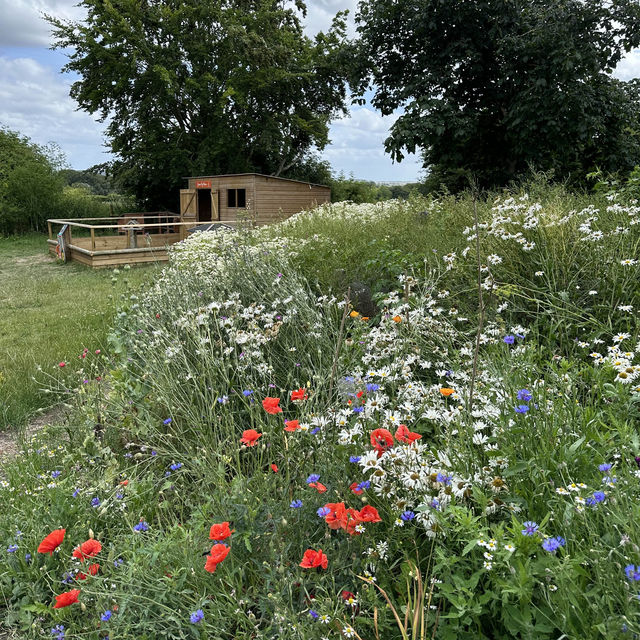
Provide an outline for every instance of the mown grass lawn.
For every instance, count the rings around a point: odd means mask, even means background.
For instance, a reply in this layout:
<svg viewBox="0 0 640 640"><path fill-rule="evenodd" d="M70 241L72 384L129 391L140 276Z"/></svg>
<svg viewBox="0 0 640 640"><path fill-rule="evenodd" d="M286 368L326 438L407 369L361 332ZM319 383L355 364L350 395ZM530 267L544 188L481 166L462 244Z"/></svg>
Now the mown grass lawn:
<svg viewBox="0 0 640 640"><path fill-rule="evenodd" d="M103 348L107 329L113 317L115 297L121 295L130 286L135 286L149 277L156 267L135 268L120 274L115 283L113 270L92 270L77 264L57 264L47 253L46 237L38 234L16 237L0 237L0 298L3 302L0 317L0 429L21 426L36 410L51 404L51 396L41 389L46 382L46 373L54 370L60 362L77 358L84 348L94 349Z"/></svg>

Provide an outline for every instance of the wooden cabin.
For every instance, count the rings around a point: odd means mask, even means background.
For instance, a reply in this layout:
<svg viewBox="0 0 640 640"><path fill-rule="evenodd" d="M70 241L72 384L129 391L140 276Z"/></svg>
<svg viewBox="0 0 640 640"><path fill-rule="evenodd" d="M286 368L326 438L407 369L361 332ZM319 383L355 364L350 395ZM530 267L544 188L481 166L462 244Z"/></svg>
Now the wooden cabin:
<svg viewBox="0 0 640 640"><path fill-rule="evenodd" d="M260 225L276 222L287 218L294 214L330 201L330 187L306 182L254 173L188 177L188 188L180 190L180 213L182 222L222 222L233 223L244 220Z"/></svg>

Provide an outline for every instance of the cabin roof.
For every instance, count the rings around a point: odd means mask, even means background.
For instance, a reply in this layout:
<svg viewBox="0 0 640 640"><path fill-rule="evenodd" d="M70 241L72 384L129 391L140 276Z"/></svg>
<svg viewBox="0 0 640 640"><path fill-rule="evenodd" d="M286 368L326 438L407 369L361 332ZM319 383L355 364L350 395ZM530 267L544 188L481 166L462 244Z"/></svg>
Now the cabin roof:
<svg viewBox="0 0 640 640"><path fill-rule="evenodd" d="M233 173L229 174L207 175L193 176L189 176L182 178L187 180L192 179L219 178L243 176L259 176L271 179L303 184L325 188L330 189L329 185L326 185L304 181L257 173Z"/></svg>

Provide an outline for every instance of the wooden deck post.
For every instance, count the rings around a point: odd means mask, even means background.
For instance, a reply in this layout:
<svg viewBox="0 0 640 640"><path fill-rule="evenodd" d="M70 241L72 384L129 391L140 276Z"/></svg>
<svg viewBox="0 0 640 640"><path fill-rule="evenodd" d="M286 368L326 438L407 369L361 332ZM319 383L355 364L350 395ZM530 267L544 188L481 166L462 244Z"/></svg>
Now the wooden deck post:
<svg viewBox="0 0 640 640"><path fill-rule="evenodd" d="M92 227L90 231L91 235L91 245L92 251L95 251L95 229L93 228Z"/></svg>
<svg viewBox="0 0 640 640"><path fill-rule="evenodd" d="M51 222L48 222L48 229L49 239L53 239L52 225Z"/></svg>

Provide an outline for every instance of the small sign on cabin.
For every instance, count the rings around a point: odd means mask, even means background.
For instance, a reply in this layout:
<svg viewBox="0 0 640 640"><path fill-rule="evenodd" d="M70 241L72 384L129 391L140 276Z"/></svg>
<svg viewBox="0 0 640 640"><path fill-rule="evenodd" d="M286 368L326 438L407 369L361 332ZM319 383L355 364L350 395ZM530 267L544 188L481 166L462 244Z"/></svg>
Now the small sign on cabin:
<svg viewBox="0 0 640 640"><path fill-rule="evenodd" d="M212 181L210 180L197 180L196 183L196 189L211 189L212 187Z"/></svg>
<svg viewBox="0 0 640 640"><path fill-rule="evenodd" d="M67 248L69 229L69 224L64 224L60 230L57 235L56 254L61 261L66 262L67 260Z"/></svg>

